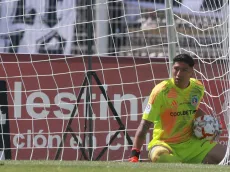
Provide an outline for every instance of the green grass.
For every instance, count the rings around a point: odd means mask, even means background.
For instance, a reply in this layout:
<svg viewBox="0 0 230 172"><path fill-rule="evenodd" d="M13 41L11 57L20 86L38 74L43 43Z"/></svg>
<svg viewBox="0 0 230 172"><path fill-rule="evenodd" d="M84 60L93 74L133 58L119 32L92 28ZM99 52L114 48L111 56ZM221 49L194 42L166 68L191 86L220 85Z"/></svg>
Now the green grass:
<svg viewBox="0 0 230 172"><path fill-rule="evenodd" d="M0 172L77 172L81 171L86 172L141 172L139 171L148 172L207 172L230 172L230 166L209 165L179 164L166 164L160 163L162 164L152 163L140 163L118 162L113 162L91 161L93 162L87 161L0 161Z"/></svg>

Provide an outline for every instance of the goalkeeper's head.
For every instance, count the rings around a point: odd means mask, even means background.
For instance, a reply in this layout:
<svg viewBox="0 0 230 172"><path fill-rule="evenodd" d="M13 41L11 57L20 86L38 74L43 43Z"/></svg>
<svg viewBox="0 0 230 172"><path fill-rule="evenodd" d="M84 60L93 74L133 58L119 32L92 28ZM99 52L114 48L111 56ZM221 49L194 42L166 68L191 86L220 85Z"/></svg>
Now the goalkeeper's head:
<svg viewBox="0 0 230 172"><path fill-rule="evenodd" d="M181 62L185 63L191 67L194 67L195 62L194 61L192 57L190 55L186 54L180 54L176 56L175 56L173 60L173 65L177 62Z"/></svg>
<svg viewBox="0 0 230 172"><path fill-rule="evenodd" d="M180 88L182 89L187 88L190 82L190 78L192 77L193 73L193 68L195 63L194 62L193 58L187 54L180 54L175 57L174 56L173 62L172 73L175 85Z"/></svg>

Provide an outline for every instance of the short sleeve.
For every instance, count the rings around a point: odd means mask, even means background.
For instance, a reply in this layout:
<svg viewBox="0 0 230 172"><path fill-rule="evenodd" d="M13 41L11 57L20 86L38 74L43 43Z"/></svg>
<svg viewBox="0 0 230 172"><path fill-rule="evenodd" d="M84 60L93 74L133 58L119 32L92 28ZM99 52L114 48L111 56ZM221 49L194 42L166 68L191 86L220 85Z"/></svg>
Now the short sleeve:
<svg viewBox="0 0 230 172"><path fill-rule="evenodd" d="M142 119L152 122L153 122L159 119L161 106L162 106L162 92L158 89L155 87L152 91L149 97L148 103L143 113Z"/></svg>

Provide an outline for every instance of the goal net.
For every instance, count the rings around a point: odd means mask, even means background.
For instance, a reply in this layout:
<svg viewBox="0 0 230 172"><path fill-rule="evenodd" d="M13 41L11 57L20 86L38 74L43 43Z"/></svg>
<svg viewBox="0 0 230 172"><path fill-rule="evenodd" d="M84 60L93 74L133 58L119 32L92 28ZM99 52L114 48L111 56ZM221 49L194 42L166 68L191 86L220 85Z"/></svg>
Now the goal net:
<svg viewBox="0 0 230 172"><path fill-rule="evenodd" d="M140 121L152 88L161 81L170 77L171 57L180 53L190 54L196 61L194 77L202 81L205 86L205 97L201 104L202 109L207 113L217 116L223 123L223 132L218 141L222 144L229 146L229 79L229 0L90 0L1 0L0 5L0 63L0 92L1 96L0 103L1 110L0 119L0 159L25 160L89 160L126 161L129 157L133 138ZM147 134L145 143L142 148L141 160L148 161L147 145L152 137L152 129ZM229 163L229 148L222 163L223 165Z"/></svg>

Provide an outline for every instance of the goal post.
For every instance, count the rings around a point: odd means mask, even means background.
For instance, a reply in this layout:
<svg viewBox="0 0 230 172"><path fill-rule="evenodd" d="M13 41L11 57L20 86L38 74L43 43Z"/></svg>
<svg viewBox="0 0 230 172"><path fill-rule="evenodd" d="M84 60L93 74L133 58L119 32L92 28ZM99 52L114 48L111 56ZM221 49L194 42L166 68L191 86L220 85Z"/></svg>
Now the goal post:
<svg viewBox="0 0 230 172"><path fill-rule="evenodd" d="M230 153L230 122L229 115L230 117L229 109L229 105L228 101L225 101L223 107L224 111L224 117L223 117L226 127L226 128L228 132L228 140L226 153L224 158L221 162L220 164L229 164L230 160L229 161ZM224 40L224 35L228 35L228 40L227 42L223 44L223 50L224 54L228 54L228 59L227 64L228 62L228 68L230 65L230 58L229 54L230 46L230 18L228 18L228 22L226 22L223 26L223 38ZM229 5L225 7L224 12L225 15L228 15L230 11L230 7ZM230 99L229 94L230 96L229 92L226 92L225 96L226 98L226 100L228 100ZM227 0L222 1L229 4L229 1ZM227 76L228 80L230 79L229 77L230 75Z"/></svg>
<svg viewBox="0 0 230 172"><path fill-rule="evenodd" d="M172 58L179 53L187 53L194 57L196 62L194 77L200 80L205 86L205 97L201 104L206 113L215 115L222 120L224 130L218 142L228 146L225 158L221 164L229 164L229 79L230 74L229 51L229 0L111 0L16 0L12 1L2 0L0 4L1 11L0 22L0 78L6 82L7 89L9 133L4 133L10 137L10 146L0 148L0 157L2 151L10 150L12 160L93 160L116 161L127 161L130 155L131 144L148 100L149 95L153 87L160 82L170 77ZM148 161L148 154L147 145L152 137L152 129L147 134L145 142L142 148L141 161Z"/></svg>
<svg viewBox="0 0 230 172"><path fill-rule="evenodd" d="M0 98L1 96L0 103L0 160L6 160L4 159L10 160L11 158L11 153L10 148L11 150L10 143L10 135L7 133L10 133L9 126L8 108L7 91L7 86L5 81L4 80L0 80Z"/></svg>
<svg viewBox="0 0 230 172"><path fill-rule="evenodd" d="M175 28L175 23L173 13L173 7L172 9L173 0L166 0L165 3L166 10L165 12L166 20L167 30L168 46L168 50L169 66L169 77L173 76L172 75L171 73L172 69L172 63L173 59L176 55L176 46L175 44L177 43L176 38L176 33L177 35Z"/></svg>

